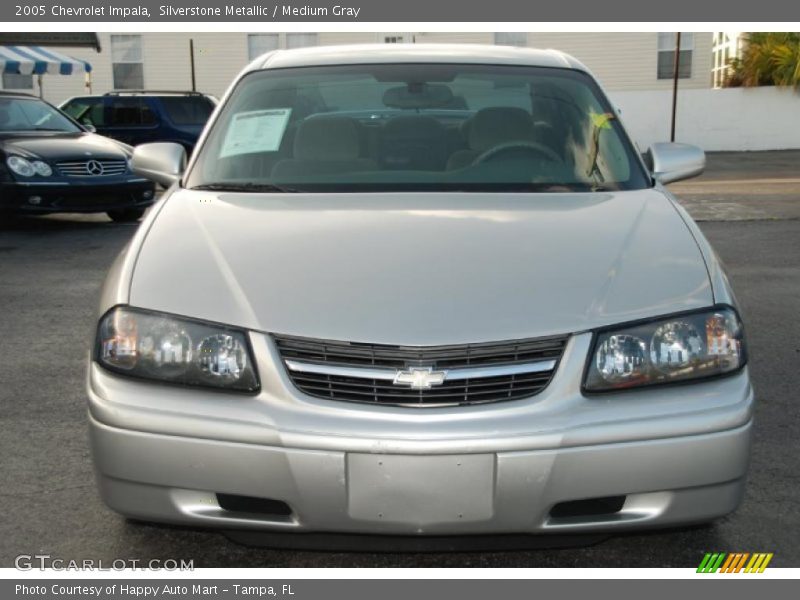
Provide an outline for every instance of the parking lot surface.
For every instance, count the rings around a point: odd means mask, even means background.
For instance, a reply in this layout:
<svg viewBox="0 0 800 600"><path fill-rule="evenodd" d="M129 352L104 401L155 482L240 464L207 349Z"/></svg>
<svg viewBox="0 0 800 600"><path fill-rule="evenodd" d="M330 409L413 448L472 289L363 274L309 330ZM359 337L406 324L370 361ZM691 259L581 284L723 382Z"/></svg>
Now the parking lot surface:
<svg viewBox="0 0 800 600"><path fill-rule="evenodd" d="M345 553L256 549L240 546L213 532L129 522L105 508L95 490L86 432L84 377L88 350L93 333L95 304L106 269L136 229L134 225L113 224L104 216L67 215L22 219L0 226L0 408L3 417L0 438L3 472L0 566L10 567L19 554L46 554L66 560L171 559L193 560L195 567L602 567L695 567L706 551L774 552L773 566L800 566L800 509L796 500L799 487L800 426L796 394L800 383L800 183L800 152L720 155L710 157L709 171L701 178L672 186L723 258L739 298L747 329L751 369L758 399L751 471L745 499L738 512L712 525L617 536L591 547L507 552L403 554Z"/></svg>

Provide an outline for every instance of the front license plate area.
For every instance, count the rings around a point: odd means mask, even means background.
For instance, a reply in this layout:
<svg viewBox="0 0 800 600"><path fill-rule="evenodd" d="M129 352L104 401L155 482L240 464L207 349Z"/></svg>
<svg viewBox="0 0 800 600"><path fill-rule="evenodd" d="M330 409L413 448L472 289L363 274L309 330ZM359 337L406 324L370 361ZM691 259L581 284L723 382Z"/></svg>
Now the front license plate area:
<svg viewBox="0 0 800 600"><path fill-rule="evenodd" d="M428 524L478 521L490 519L493 513L495 455L452 455L432 456L349 454L347 460L348 500L348 512L351 518L359 520L423 526Z"/></svg>

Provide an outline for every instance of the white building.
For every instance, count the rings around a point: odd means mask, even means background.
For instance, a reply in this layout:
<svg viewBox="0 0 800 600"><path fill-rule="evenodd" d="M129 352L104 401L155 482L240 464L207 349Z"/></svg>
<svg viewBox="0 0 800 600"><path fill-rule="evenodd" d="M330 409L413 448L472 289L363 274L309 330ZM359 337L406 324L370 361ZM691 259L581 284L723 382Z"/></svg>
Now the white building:
<svg viewBox="0 0 800 600"><path fill-rule="evenodd" d="M220 96L240 69L256 56L276 48L359 43L494 43L557 49L571 54L586 64L610 91L668 90L672 84L675 42L675 33L603 33L507 32L503 33L369 32L279 33L178 33L99 34L102 52L80 48L58 48L66 54L92 63L91 92L100 94L117 89L187 90L192 88L191 74L190 39L194 47L195 79L196 90ZM712 49L714 33L682 33L679 75L682 89L707 89L712 87ZM59 103L69 97L87 93L86 82L79 76L46 75L43 79L43 95L50 102ZM39 93L35 76L5 75L2 88Z"/></svg>

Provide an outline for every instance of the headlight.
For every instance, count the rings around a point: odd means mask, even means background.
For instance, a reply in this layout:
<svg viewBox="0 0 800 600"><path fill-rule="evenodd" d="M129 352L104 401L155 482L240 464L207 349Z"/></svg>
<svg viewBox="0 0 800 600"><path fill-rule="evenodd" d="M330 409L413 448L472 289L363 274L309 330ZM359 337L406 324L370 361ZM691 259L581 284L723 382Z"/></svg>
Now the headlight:
<svg viewBox="0 0 800 600"><path fill-rule="evenodd" d="M99 325L95 353L96 361L110 370L131 376L193 386L200 386L250 392L258 391L259 385L246 335L242 330L125 307L117 307L105 315Z"/></svg>
<svg viewBox="0 0 800 600"><path fill-rule="evenodd" d="M42 161L35 161L31 164L37 174L44 177L48 177L52 175L52 170L50 166L46 163Z"/></svg>
<svg viewBox="0 0 800 600"><path fill-rule="evenodd" d="M6 163L10 170L19 175L25 177L32 177L36 172L34 167L31 162L23 158L16 156L11 156L7 158Z"/></svg>
<svg viewBox="0 0 800 600"><path fill-rule="evenodd" d="M746 363L746 356L742 326L737 314L731 307L721 307L716 309L670 317L632 326L606 330L596 333L584 382L584 390L591 392L628 388L711 377L738 370Z"/></svg>

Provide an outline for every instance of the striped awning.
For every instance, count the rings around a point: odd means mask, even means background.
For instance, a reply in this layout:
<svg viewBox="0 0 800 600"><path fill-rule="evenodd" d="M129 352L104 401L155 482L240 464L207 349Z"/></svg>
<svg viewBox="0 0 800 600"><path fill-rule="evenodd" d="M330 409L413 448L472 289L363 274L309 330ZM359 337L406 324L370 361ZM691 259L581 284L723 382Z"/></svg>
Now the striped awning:
<svg viewBox="0 0 800 600"><path fill-rule="evenodd" d="M74 73L89 73L93 69L88 62L70 57L48 48L37 46L0 46L0 72L5 73L28 75L33 74L53 74L70 75Z"/></svg>

